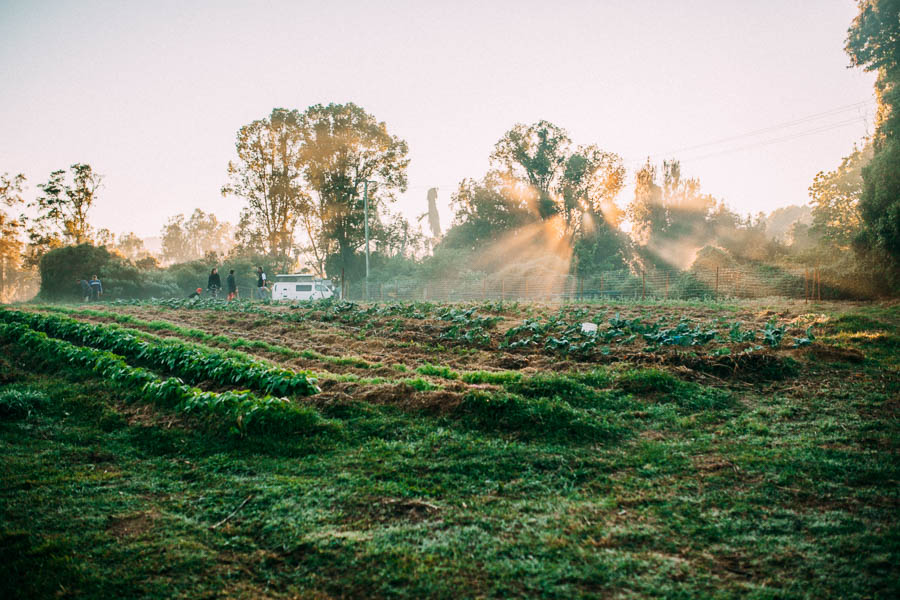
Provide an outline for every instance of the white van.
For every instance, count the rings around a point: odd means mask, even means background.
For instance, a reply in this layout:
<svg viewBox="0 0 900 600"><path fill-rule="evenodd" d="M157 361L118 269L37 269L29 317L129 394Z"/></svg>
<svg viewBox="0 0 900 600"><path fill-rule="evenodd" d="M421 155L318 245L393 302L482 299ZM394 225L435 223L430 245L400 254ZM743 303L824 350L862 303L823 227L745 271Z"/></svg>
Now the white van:
<svg viewBox="0 0 900 600"><path fill-rule="evenodd" d="M289 300L311 300L329 298L335 295L335 290L330 280L322 279L309 274L281 274L275 276L275 281L272 293L272 300L276 301Z"/></svg>

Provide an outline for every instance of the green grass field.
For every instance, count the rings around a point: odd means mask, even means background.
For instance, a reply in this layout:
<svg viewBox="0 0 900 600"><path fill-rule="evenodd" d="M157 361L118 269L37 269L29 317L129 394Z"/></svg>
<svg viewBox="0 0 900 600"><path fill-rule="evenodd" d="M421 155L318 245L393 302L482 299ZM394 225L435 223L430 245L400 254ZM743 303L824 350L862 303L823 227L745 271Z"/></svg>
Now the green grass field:
<svg viewBox="0 0 900 600"><path fill-rule="evenodd" d="M303 306L293 309L251 305L236 311L214 306L19 306L0 311L0 548L0 598L900 598L900 304L771 303L548 306ZM279 394L275 377L307 377L320 391ZM135 377L152 381L183 380L181 395L150 394ZM218 376L226 369L261 369L246 384ZM582 337L575 325L595 321L603 338ZM117 354L118 376L99 364ZM290 412L266 393L288 396ZM250 390L235 405L233 391Z"/></svg>

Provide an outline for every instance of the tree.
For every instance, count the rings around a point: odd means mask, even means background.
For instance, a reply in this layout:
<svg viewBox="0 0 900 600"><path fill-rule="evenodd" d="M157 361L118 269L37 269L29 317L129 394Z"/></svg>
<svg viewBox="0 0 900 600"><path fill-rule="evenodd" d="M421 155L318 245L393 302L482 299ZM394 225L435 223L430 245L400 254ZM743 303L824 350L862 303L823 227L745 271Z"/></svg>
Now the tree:
<svg viewBox="0 0 900 600"><path fill-rule="evenodd" d="M123 255L130 260L135 261L146 253L143 240L133 232L128 232L130 233L120 236L115 248Z"/></svg>
<svg viewBox="0 0 900 600"><path fill-rule="evenodd" d="M702 193L699 180L695 178L684 179L681 175L680 162L675 159L663 162L663 202L666 213L666 223L662 233L665 239L692 243L698 246L706 244L712 235L708 225L708 217L716 205L715 199L708 194Z"/></svg>
<svg viewBox="0 0 900 600"><path fill-rule="evenodd" d="M875 89L878 101L878 115L873 143L874 154L870 164L862 170L863 188L859 198L859 213L863 227L857 239L858 247L868 251L882 251L892 258L895 265L900 264L900 139L896 136L900 130L900 0L860 0L859 6L860 11L849 28L845 48L854 66L878 73Z"/></svg>
<svg viewBox="0 0 900 600"><path fill-rule="evenodd" d="M170 218L162 230L162 252L164 260L176 263L199 259L210 253L219 254L226 254L233 245L233 227L227 222L219 221L214 214L205 212L198 208L194 211L188 220L181 214Z"/></svg>
<svg viewBox="0 0 900 600"><path fill-rule="evenodd" d="M594 145L580 147L566 159L565 168L558 187L559 193L562 199L562 212L567 234L573 236L579 233L584 235L600 229L618 228L622 213L615 203L615 199L624 186L626 173L620 157L616 154L603 151Z"/></svg>
<svg viewBox="0 0 900 600"><path fill-rule="evenodd" d="M28 206L37 210L38 214L29 233L33 243L44 245L52 245L53 238L75 245L92 242L92 229L88 221L88 215L96 199L96 194L102 182L102 176L93 172L91 165L78 163L71 166L71 183L66 180L66 170L59 170L52 172L47 183L38 186L44 193Z"/></svg>
<svg viewBox="0 0 900 600"><path fill-rule="evenodd" d="M843 160L835 171L818 173L809 189L813 223L811 229L812 234L819 237L831 249L841 251L848 250L859 232L861 225L859 201L863 191L863 169L872 159L873 149L871 144L867 144L863 149L857 149Z"/></svg>
<svg viewBox="0 0 900 600"><path fill-rule="evenodd" d="M303 170L302 153L303 133L300 122L301 116L297 111L275 108L269 116L241 127L237 134L236 149L239 160L228 164L228 182L222 189L223 196L233 195L246 201L240 220L241 241L254 240L271 257L290 257L294 246L294 231L301 213L308 209L309 199L303 188Z"/></svg>
<svg viewBox="0 0 900 600"><path fill-rule="evenodd" d="M634 198L627 210L627 214L632 223L632 237L640 245L647 245L653 237L665 230L667 223L666 212L663 200L663 191L656 181L657 174L656 167L652 165L648 159L644 166L636 173Z"/></svg>
<svg viewBox="0 0 900 600"><path fill-rule="evenodd" d="M534 222L537 216L528 209L532 201L531 190L523 190L517 187L513 181L496 172L490 172L480 181L469 179L461 182L457 191L452 196L451 204L455 209L454 222L441 241L441 247L464 249L474 251L498 240L509 232Z"/></svg>
<svg viewBox="0 0 900 600"><path fill-rule="evenodd" d="M299 211L316 263L323 266L325 256L336 253L337 259L329 261L334 270L347 268L352 262L353 254L363 246L365 225L363 189L367 180L370 226L382 207L396 200L396 191L405 191L407 183L408 149L406 142L388 132L386 125L354 103L311 106L301 117L303 178L313 199L300 205Z"/></svg>
<svg viewBox="0 0 900 600"><path fill-rule="evenodd" d="M559 212L559 208L552 197L566 169L571 141L566 131L550 122L542 120L531 125L517 124L498 141L490 159L512 176L531 185L538 192L538 203L537 208L541 218L545 219Z"/></svg>
<svg viewBox="0 0 900 600"><path fill-rule="evenodd" d="M183 214L179 214L169 218L161 233L162 252L162 256L165 261L173 263L178 263L187 261L191 259L191 249L187 238L187 234L185 228L185 218Z"/></svg>
<svg viewBox="0 0 900 600"><path fill-rule="evenodd" d="M561 216L563 234L571 241L574 236L588 234L595 227L605 222L605 226L617 226L622 214L614 202L625 183L625 170L619 155L601 150L595 145L579 146L573 149L568 133L563 129L547 121L539 121L531 125L517 124L498 141L491 156L493 163L509 177L523 182L532 188L537 196L532 209L542 219Z"/></svg>
<svg viewBox="0 0 900 600"><path fill-rule="evenodd" d="M0 302L7 302L12 298L15 284L21 277L20 273L23 245L20 235L24 229L23 220L7 213L4 208L13 209L24 204L22 193L26 179L24 175L18 174L11 177L5 173L0 178Z"/></svg>

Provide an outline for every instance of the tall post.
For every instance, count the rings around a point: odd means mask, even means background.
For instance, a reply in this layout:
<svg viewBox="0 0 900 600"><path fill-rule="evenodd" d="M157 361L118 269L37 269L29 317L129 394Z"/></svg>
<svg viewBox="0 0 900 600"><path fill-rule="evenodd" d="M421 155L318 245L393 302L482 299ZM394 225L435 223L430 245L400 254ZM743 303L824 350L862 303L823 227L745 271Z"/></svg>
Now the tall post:
<svg viewBox="0 0 900 600"><path fill-rule="evenodd" d="M368 180L364 180L364 197L365 239L366 252L365 253L365 258L366 274L365 272L366 301L369 301L369 240L368 205L368 197L367 192L368 184Z"/></svg>
<svg viewBox="0 0 900 600"><path fill-rule="evenodd" d="M665 295L665 299L668 300L669 294L669 273L667 270L666 274Z"/></svg>
<svg viewBox="0 0 900 600"><path fill-rule="evenodd" d="M808 268L804 268L804 300L807 304L809 300L809 273Z"/></svg>
<svg viewBox="0 0 900 600"><path fill-rule="evenodd" d="M646 289L645 282L645 271L642 270L642 293L641 300L644 301L645 299L645 293Z"/></svg>
<svg viewBox="0 0 900 600"><path fill-rule="evenodd" d="M719 293L719 268L717 265L716 269L715 288L715 298L718 299Z"/></svg>

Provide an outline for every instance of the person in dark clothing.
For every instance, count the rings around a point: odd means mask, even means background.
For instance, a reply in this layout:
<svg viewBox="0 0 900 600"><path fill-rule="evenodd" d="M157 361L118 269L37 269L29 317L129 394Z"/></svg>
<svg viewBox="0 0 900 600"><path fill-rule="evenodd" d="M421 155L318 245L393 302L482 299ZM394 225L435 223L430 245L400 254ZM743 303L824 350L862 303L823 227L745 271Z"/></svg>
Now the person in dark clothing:
<svg viewBox="0 0 900 600"><path fill-rule="evenodd" d="M233 268L229 273L226 279L227 291L228 292L227 299L229 302L235 299L237 295L237 291L236 282Z"/></svg>
<svg viewBox="0 0 900 600"><path fill-rule="evenodd" d="M198 288L188 296L187 299L192 299L199 298L202 292L202 288Z"/></svg>
<svg viewBox="0 0 900 600"><path fill-rule="evenodd" d="M103 293L102 285L97 275L95 274L89 283L91 291L91 299L95 301L99 300Z"/></svg>
<svg viewBox="0 0 900 600"><path fill-rule="evenodd" d="M222 286L220 276L217 268L213 268L209 276L208 281L207 290L213 297L217 297L217 295Z"/></svg>
<svg viewBox="0 0 900 600"><path fill-rule="evenodd" d="M88 302L90 299L92 294L91 291L91 287L87 280L82 279L79 281L81 290L81 296L84 302Z"/></svg>
<svg viewBox="0 0 900 600"><path fill-rule="evenodd" d="M266 275L261 266L257 267L257 275L258 277L256 289L256 295L257 299L266 299L268 290L267 283L267 279Z"/></svg>

